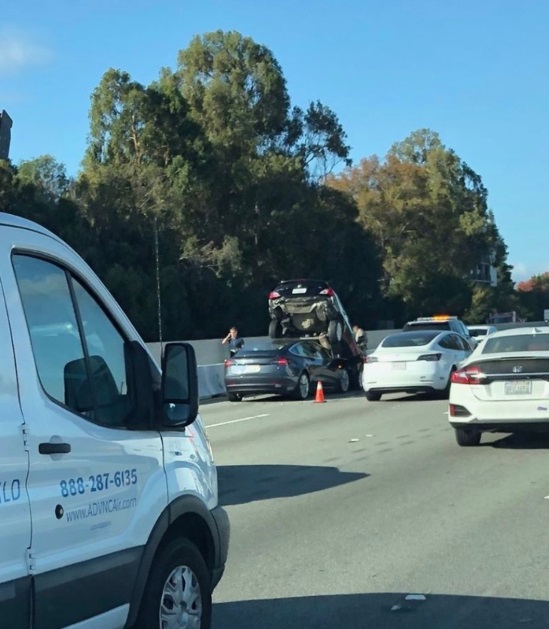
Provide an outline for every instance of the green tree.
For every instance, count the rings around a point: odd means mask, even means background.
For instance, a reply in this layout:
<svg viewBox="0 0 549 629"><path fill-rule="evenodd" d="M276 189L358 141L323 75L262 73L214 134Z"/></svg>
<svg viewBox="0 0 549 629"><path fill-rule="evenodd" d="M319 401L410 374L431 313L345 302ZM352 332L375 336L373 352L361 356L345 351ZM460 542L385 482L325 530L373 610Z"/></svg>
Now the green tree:
<svg viewBox="0 0 549 629"><path fill-rule="evenodd" d="M421 129L393 146L383 162L374 156L362 161L357 168L348 168L339 176L330 178L329 184L350 195L359 207L358 221L373 237L381 253L383 268L383 292L388 299L401 299L405 305L404 313L407 317L445 310L461 316L471 302L473 286L470 281L471 270L494 253L500 239L493 217L487 206L487 194L480 177L451 150L445 147L436 133Z"/></svg>

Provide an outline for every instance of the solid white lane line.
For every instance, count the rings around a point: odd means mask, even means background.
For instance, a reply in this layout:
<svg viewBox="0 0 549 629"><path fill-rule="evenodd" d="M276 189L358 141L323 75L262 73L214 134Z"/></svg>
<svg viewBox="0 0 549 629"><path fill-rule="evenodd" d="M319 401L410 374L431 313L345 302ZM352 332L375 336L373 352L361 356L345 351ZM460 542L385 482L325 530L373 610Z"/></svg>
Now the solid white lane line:
<svg viewBox="0 0 549 629"><path fill-rule="evenodd" d="M269 416L271 414L259 414L261 415L252 416L228 421L209 425L206 425L206 429L232 424L248 421L255 419Z"/></svg>

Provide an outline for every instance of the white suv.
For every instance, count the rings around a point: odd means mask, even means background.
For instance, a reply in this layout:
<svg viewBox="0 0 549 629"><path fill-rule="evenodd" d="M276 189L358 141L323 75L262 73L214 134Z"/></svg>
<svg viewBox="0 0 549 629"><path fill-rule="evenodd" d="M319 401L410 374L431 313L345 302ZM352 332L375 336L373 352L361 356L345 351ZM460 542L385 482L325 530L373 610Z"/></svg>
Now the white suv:
<svg viewBox="0 0 549 629"><path fill-rule="evenodd" d="M0 213L0 465L0 626L15 629L119 629L132 626L143 629L210 627L212 591L222 576L227 556L230 525L225 511L218 506L217 475L210 446L198 412L197 370L194 352L188 343L166 344L161 372L127 317L85 262L56 236L32 222Z"/></svg>

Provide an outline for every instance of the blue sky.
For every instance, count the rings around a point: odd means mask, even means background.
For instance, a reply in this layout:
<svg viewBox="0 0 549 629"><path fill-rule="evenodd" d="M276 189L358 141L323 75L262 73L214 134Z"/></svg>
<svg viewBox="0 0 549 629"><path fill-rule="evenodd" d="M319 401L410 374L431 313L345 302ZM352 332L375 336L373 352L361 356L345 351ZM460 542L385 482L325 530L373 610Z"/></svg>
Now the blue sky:
<svg viewBox="0 0 549 629"><path fill-rule="evenodd" d="M193 35L218 29L236 30L271 48L282 66L293 103L303 106L317 98L335 110L347 132L354 162L374 153L384 155L392 144L417 128L430 127L482 177L489 191L489 203L507 245L516 281L549 269L547 257L549 194L549 2L538 0L343 0L336 3L325 0L195 0L21 0L3 4L0 28L0 104L14 119L11 156L15 162L48 153L65 163L70 174L76 174L85 148L90 94L108 67L126 69L136 81L147 83L155 79L161 67L174 65L178 50L186 47Z"/></svg>

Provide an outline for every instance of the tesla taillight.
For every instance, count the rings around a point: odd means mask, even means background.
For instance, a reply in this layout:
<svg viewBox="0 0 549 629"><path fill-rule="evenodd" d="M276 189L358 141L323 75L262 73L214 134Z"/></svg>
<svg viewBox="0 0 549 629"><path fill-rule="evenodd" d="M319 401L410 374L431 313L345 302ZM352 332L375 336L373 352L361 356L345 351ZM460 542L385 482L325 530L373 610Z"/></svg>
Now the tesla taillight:
<svg viewBox="0 0 549 629"><path fill-rule="evenodd" d="M275 299L281 297L281 296L278 292L274 291L272 291L269 295L269 299Z"/></svg>
<svg viewBox="0 0 549 629"><path fill-rule="evenodd" d="M320 291L321 296L322 295L331 296L334 296L334 290L331 288L327 288Z"/></svg>
<svg viewBox="0 0 549 629"><path fill-rule="evenodd" d="M285 358L279 358L274 361L275 363L275 364L283 366L288 364L288 360Z"/></svg>
<svg viewBox="0 0 549 629"><path fill-rule="evenodd" d="M465 368L457 370L452 373L451 380L452 383L470 385L479 384L479 381L482 379L483 375L478 367L465 367Z"/></svg>
<svg viewBox="0 0 549 629"><path fill-rule="evenodd" d="M237 363L234 360L226 359L224 362L225 367L227 367L235 365Z"/></svg>
<svg viewBox="0 0 549 629"><path fill-rule="evenodd" d="M431 362L434 361L438 361L441 359L442 355L441 353L434 353L430 354L426 354L419 356L417 360L420 361L427 361Z"/></svg>

